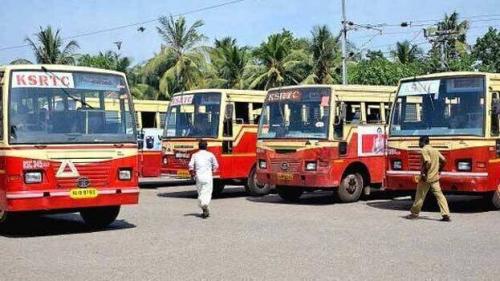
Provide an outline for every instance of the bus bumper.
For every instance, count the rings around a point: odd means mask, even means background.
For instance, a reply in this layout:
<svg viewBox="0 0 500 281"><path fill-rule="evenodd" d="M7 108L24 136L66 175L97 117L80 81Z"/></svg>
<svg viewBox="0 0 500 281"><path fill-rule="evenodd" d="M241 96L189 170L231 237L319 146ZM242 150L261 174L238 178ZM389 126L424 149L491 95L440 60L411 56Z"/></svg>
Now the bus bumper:
<svg viewBox="0 0 500 281"><path fill-rule="evenodd" d="M257 181L261 184L267 184L279 186L291 186L300 187L308 189L331 189L336 187L340 184L338 181L334 181L329 173L325 172L314 172L292 173L281 173L261 171L257 170Z"/></svg>
<svg viewBox="0 0 500 281"><path fill-rule="evenodd" d="M58 190L23 191L9 192L5 194L7 206L6 211L12 212L31 211L45 211L63 209L75 209L92 207L115 206L129 204L138 204L139 194L139 188L134 188L129 187L125 188L99 189L98 197L85 199L74 199L70 197L68 190L64 191Z"/></svg>
<svg viewBox="0 0 500 281"><path fill-rule="evenodd" d="M488 192L497 190L497 186L489 181L488 173L472 172L442 172L440 178L440 185L443 191L454 192ZM417 185L417 180L419 175L419 171L394 171L390 170L386 172L384 188L388 190L396 190L408 191L415 190Z"/></svg>

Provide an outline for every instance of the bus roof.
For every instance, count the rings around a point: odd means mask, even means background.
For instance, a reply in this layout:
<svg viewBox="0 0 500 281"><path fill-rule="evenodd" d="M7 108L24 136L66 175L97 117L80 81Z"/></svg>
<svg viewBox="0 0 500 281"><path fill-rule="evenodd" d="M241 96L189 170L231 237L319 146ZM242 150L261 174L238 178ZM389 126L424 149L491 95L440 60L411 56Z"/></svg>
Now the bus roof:
<svg viewBox="0 0 500 281"><path fill-rule="evenodd" d="M437 78L455 76L475 76L480 75L489 76L500 77L500 74L496 73L483 72L463 71L459 72L442 72L424 75L422 75L411 77L407 77L400 80L401 82L405 81L409 81L413 80L417 78L419 79L424 78L422 79L431 78Z"/></svg>
<svg viewBox="0 0 500 281"><path fill-rule="evenodd" d="M102 69L89 67L78 66L68 65L46 64L21 64L17 65L0 65L0 71L19 70L42 70L42 66L51 71L77 71L86 72L103 73L119 75L124 76L124 73L116 71Z"/></svg>
<svg viewBox="0 0 500 281"><path fill-rule="evenodd" d="M397 86L389 86L367 85L352 85L330 84L310 84L306 85L302 85L286 86L277 88L273 88L268 91L283 89L306 88L329 88L335 91L340 92L377 92L388 93L395 92Z"/></svg>
<svg viewBox="0 0 500 281"><path fill-rule="evenodd" d="M172 96L184 94L206 93L212 93L217 92L224 93L227 95L250 95L248 94L255 95L260 95L264 97L266 96L266 91L256 90L246 90L226 89L215 88L213 89L200 89L181 92L174 93L174 95Z"/></svg>

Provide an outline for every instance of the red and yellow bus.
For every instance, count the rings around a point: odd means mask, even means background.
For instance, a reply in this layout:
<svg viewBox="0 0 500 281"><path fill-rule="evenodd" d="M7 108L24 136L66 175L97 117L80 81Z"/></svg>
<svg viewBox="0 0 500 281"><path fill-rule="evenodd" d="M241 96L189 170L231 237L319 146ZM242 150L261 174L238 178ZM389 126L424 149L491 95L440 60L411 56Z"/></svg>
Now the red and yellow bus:
<svg viewBox="0 0 500 281"><path fill-rule="evenodd" d="M2 110L0 137L0 220L5 221L12 213L32 211L67 212L79 212L86 223L93 227L103 227L113 222L118 215L121 205L138 203L138 166L135 122L133 106L125 77L123 73L83 67L55 65L11 65L0 67L0 102Z"/></svg>
<svg viewBox="0 0 500 281"><path fill-rule="evenodd" d="M390 106L391 95L396 87L351 85L308 85L278 88L269 90L264 106L259 127L257 150L257 183L275 186L279 195L284 199L290 201L297 201L304 191L321 190L334 190L340 202L350 202L357 201L364 190L368 192L368 187L379 187L383 180L385 164L384 156L385 136L385 122Z"/></svg>
<svg viewBox="0 0 500 281"><path fill-rule="evenodd" d="M429 136L431 145L440 150L448 161L441 174L441 187L445 193L472 194L483 194L496 208L500 208L500 132L499 125L500 103L500 74L472 72L449 72L401 79L392 111L388 141L388 170L386 174L385 188L389 190L401 190L406 191L415 190L420 171L421 157L418 141L419 136Z"/></svg>
<svg viewBox="0 0 500 281"><path fill-rule="evenodd" d="M258 122L262 106L266 93L262 91L219 89L202 89L174 94L168 107L163 138L163 152L162 175L184 178L189 178L188 165L191 155L198 150L198 140L203 139L208 140L208 150L214 153L219 163L219 171L215 174L213 194L221 193L225 185L234 182L240 182L245 184L249 193L253 194L260 193L267 193L268 189L255 185L255 153Z"/></svg>

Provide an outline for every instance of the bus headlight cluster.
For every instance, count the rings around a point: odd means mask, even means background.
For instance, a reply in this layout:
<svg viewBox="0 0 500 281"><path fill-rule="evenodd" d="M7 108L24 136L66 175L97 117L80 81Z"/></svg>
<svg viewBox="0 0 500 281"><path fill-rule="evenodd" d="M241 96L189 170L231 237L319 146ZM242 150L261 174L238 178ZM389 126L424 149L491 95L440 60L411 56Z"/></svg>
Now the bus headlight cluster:
<svg viewBox="0 0 500 281"><path fill-rule="evenodd" d="M132 173L130 169L120 169L119 172L119 180L131 180L131 177Z"/></svg>
<svg viewBox="0 0 500 281"><path fill-rule="evenodd" d="M317 169L317 165L316 161L309 161L311 162L306 162L305 165L305 170L308 171L315 171Z"/></svg>
<svg viewBox="0 0 500 281"><path fill-rule="evenodd" d="M457 170L460 171L471 171L472 169L472 165L471 160L459 160L457 163Z"/></svg>
<svg viewBox="0 0 500 281"><path fill-rule="evenodd" d="M402 168L402 161L400 160L394 160L392 163L392 169L395 170L401 170Z"/></svg>
<svg viewBox="0 0 500 281"><path fill-rule="evenodd" d="M259 168L262 169L267 169L267 162L264 160L259 160Z"/></svg>
<svg viewBox="0 0 500 281"><path fill-rule="evenodd" d="M42 173L39 171L33 171L31 172L26 172L24 175L24 179L25 183L29 184L36 183L41 183L42 181Z"/></svg>

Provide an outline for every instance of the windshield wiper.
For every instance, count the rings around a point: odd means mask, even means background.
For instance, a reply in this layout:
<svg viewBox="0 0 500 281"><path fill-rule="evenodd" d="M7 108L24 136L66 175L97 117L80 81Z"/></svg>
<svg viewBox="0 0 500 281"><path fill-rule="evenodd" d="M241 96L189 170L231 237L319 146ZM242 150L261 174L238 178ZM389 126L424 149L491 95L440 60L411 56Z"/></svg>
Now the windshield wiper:
<svg viewBox="0 0 500 281"><path fill-rule="evenodd" d="M95 108L83 100L70 94L65 88L62 87L58 89L61 89L65 95L73 100L73 101L78 102L79 102L86 107L90 108L91 109L95 109ZM50 74L60 81L63 86L65 84L63 83L62 83L61 79L51 71L48 70L45 66L41 66L41 69L45 72Z"/></svg>

